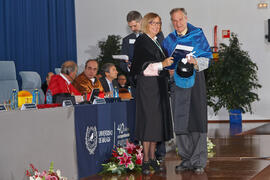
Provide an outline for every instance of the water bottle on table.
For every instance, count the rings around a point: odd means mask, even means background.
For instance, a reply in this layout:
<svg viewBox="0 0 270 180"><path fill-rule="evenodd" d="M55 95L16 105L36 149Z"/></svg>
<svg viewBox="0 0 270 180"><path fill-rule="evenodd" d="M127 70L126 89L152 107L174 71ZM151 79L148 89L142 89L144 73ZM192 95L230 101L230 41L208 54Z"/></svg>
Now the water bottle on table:
<svg viewBox="0 0 270 180"><path fill-rule="evenodd" d="M52 104L53 103L52 100L52 94L50 89L48 89L46 93L46 104Z"/></svg>
<svg viewBox="0 0 270 180"><path fill-rule="evenodd" d="M33 96L32 103L37 105L38 103L39 105L39 98L40 94L39 96L39 90L38 89L34 89L33 93L32 94Z"/></svg>
<svg viewBox="0 0 270 180"><path fill-rule="evenodd" d="M16 109L18 108L18 94L17 89L13 89L12 91L11 100L11 109L15 110Z"/></svg>
<svg viewBox="0 0 270 180"><path fill-rule="evenodd" d="M117 87L114 87L113 93L113 97L116 98L120 97L119 96L119 91Z"/></svg>

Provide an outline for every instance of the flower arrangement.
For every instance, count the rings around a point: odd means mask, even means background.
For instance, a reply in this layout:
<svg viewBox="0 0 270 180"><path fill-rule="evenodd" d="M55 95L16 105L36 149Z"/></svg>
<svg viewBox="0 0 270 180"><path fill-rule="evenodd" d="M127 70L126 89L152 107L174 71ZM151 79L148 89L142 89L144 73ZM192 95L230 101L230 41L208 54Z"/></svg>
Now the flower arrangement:
<svg viewBox="0 0 270 180"><path fill-rule="evenodd" d="M27 171L26 169L26 174L29 178L29 180L67 180L67 178L66 177L62 177L61 174L60 170L59 169L55 171L54 172L54 167L53 162L51 162L50 167L48 171L47 173L47 171L39 172L38 169L35 168L33 164L30 164L30 167Z"/></svg>
<svg viewBox="0 0 270 180"><path fill-rule="evenodd" d="M124 173L135 171L139 172L140 170L141 172L141 167L143 160L143 155L142 150L143 150L142 146L136 145L135 144L127 142L125 147L116 147L113 149L112 156L106 164L102 164L103 168L103 169L100 174L116 174L120 175ZM215 146L208 137L207 140L207 144L208 156L209 158L214 156L215 154L213 150L214 146Z"/></svg>
<svg viewBox="0 0 270 180"><path fill-rule="evenodd" d="M214 146L215 146L209 138L207 136L207 146L208 154L208 158L214 157L215 153L213 150Z"/></svg>
<svg viewBox="0 0 270 180"><path fill-rule="evenodd" d="M120 175L120 174L129 172L134 171L141 171L141 167L143 159L143 155L142 150L143 150L142 146L136 145L135 144L127 142L125 147L116 147L113 149L112 156L109 160L109 162L105 164L102 164L103 168L101 174L116 174Z"/></svg>

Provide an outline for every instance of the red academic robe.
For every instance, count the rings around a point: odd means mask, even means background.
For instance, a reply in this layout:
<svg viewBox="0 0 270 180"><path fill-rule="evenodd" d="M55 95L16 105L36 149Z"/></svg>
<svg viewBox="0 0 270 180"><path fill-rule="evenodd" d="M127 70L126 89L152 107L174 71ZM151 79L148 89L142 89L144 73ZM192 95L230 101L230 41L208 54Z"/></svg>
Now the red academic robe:
<svg viewBox="0 0 270 180"><path fill-rule="evenodd" d="M71 83L69 84L59 75L53 75L51 78L48 88L49 89L51 90L52 95L55 95L61 93L70 93L72 95L81 95L81 94Z"/></svg>

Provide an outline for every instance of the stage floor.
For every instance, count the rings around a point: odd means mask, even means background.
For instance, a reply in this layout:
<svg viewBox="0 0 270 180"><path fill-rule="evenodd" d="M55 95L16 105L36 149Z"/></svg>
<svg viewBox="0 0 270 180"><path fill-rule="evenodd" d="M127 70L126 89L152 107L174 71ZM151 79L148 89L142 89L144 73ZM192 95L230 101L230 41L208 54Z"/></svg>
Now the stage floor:
<svg viewBox="0 0 270 180"><path fill-rule="evenodd" d="M200 175L196 175L191 171L187 171L183 173L175 173L175 166L179 164L181 160L176 154L175 149L167 153L164 164L166 171L159 173L152 174L147 176L140 174L133 174L118 176L112 176L108 177L95 175L87 178L83 178L83 180L117 180L115 179L124 180L197 180L228 180L270 180L270 145L269 141L270 137L270 123L243 123L242 126L236 125L231 125L228 123L208 123L208 136L212 141L216 145L214 149L215 156L208 159L208 163L204 174Z"/></svg>

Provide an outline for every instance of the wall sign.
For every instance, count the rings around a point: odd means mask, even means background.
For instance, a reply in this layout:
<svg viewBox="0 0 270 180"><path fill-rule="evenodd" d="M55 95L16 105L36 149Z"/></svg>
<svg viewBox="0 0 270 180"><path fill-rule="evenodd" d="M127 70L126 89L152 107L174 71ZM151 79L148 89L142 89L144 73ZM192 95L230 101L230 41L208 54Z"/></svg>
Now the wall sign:
<svg viewBox="0 0 270 180"><path fill-rule="evenodd" d="M230 38L230 30L222 30L222 38Z"/></svg>

